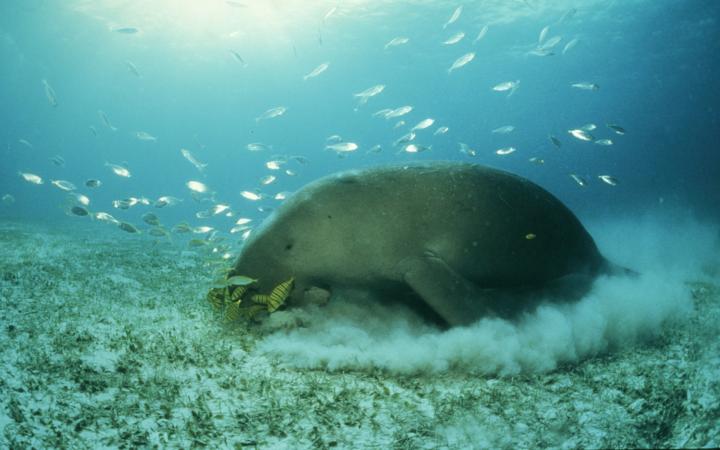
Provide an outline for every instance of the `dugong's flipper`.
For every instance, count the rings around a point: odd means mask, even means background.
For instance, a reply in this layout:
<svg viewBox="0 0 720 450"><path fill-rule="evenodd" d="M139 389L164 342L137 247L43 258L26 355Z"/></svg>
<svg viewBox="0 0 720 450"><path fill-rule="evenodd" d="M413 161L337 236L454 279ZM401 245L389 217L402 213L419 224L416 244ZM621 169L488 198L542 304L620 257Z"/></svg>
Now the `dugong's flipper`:
<svg viewBox="0 0 720 450"><path fill-rule="evenodd" d="M551 298L557 301L578 299L589 291L595 278L589 274L581 273L570 274L547 282L542 285L501 289L482 289L456 272L440 257L428 252L424 256L408 258L402 261L398 267L404 281L444 320L451 326L471 324L480 318L490 316L510 317L516 313L537 304L544 299Z"/></svg>
<svg viewBox="0 0 720 450"><path fill-rule="evenodd" d="M489 312L489 300L487 292L478 288L451 268L443 259L428 252L425 256L407 258L398 265L398 269L404 281L443 319L450 325L468 325Z"/></svg>

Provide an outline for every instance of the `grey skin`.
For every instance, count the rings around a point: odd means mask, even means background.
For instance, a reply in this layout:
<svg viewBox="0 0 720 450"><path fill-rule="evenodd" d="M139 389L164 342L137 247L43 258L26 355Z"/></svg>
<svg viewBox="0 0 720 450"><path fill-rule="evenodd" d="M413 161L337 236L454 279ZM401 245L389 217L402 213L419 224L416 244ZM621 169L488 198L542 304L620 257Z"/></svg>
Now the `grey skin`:
<svg viewBox="0 0 720 450"><path fill-rule="evenodd" d="M543 296L572 299L586 292L596 275L618 271L599 252L592 238L572 212L548 192L524 178L479 165L450 162L431 162L417 164L385 166L344 172L321 178L298 191L277 209L248 239L231 274L249 276L259 281L252 286L251 291L268 293L277 285L294 276L295 285L286 304L302 304L341 289L361 290L387 300L401 300L446 325L467 325L488 314L509 314L524 309Z"/></svg>

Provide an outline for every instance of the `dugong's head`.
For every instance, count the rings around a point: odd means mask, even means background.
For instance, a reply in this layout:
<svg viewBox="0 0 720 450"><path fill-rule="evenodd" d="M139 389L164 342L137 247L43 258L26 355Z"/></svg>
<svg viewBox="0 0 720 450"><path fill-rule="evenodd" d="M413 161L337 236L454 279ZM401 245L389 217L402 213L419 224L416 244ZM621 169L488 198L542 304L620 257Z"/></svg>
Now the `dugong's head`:
<svg viewBox="0 0 720 450"><path fill-rule="evenodd" d="M256 280L248 286L242 298L252 301L253 296L283 296L273 300L292 305L309 302L322 303L329 297L329 291L322 286L316 286L313 279L309 278L308 274L321 272L320 267L327 262L327 258L322 256L322 246L315 242L318 231L305 211L299 211L290 201L287 206L277 212L253 232L244 245L240 255L228 277L240 275Z"/></svg>

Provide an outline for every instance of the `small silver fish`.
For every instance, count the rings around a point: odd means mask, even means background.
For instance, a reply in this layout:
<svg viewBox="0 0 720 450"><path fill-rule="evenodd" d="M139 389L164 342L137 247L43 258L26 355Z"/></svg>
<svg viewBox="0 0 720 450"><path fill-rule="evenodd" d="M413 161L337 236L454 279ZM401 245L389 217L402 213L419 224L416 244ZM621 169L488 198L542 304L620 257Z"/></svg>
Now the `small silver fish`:
<svg viewBox="0 0 720 450"><path fill-rule="evenodd" d="M583 90L588 90L595 91L599 90L599 85L595 84L596 83L584 82L577 82L579 83L575 83L571 84L571 88L572 87Z"/></svg>
<svg viewBox="0 0 720 450"><path fill-rule="evenodd" d="M244 67L245 67L248 65L239 53L233 50L229 50L229 51L236 60L237 61Z"/></svg>
<svg viewBox="0 0 720 450"><path fill-rule="evenodd" d="M516 150L516 148L511 146L507 147L501 148L495 151L496 154L502 156L508 155L514 153Z"/></svg>
<svg viewBox="0 0 720 450"><path fill-rule="evenodd" d="M473 45L483 39L487 33L489 29L489 25L485 25L480 31L477 36L473 41L472 43Z"/></svg>
<svg viewBox="0 0 720 450"><path fill-rule="evenodd" d="M397 147L398 146L412 141L415 139L416 135L414 132L410 132L402 136L395 141L394 140L393 146Z"/></svg>
<svg viewBox="0 0 720 450"><path fill-rule="evenodd" d="M89 206L90 202L90 198L83 194L72 192L68 194L70 198L71 198L78 203L84 206Z"/></svg>
<svg viewBox="0 0 720 450"><path fill-rule="evenodd" d="M244 231L250 229L251 229L251 227L246 225L235 225L228 231L232 234L233 234Z"/></svg>
<svg viewBox="0 0 720 450"><path fill-rule="evenodd" d="M88 210L81 206L76 206L78 205L71 207L69 211L73 214L77 216L87 216L90 214Z"/></svg>
<svg viewBox="0 0 720 450"><path fill-rule="evenodd" d="M462 40L465 36L465 33L461 31L454 34L444 41L441 43L444 45L452 45L456 44Z"/></svg>
<svg viewBox="0 0 720 450"><path fill-rule="evenodd" d="M556 54L552 51L553 50L542 48L536 48L529 51L528 55L544 57L547 56L552 56Z"/></svg>
<svg viewBox="0 0 720 450"><path fill-rule="evenodd" d="M112 125L107 116L102 110L98 110L98 114L102 121L104 125L112 131L116 131L118 129Z"/></svg>
<svg viewBox="0 0 720 450"><path fill-rule="evenodd" d="M617 186L618 182L616 178L610 175L599 175L598 178L607 184L613 186Z"/></svg>
<svg viewBox="0 0 720 450"><path fill-rule="evenodd" d="M574 174L570 174L570 176L579 186L584 187L585 187L587 183L586 180L578 175Z"/></svg>
<svg viewBox="0 0 720 450"><path fill-rule="evenodd" d="M352 152L358 149L360 147L356 143L350 142L343 142L339 143L333 144L325 146L325 149L334 151L340 153L345 153Z"/></svg>
<svg viewBox="0 0 720 450"><path fill-rule="evenodd" d="M402 151L406 152L407 153L420 153L431 150L433 148L430 146L425 146L412 143L413 144L408 144L403 147Z"/></svg>
<svg viewBox="0 0 720 450"><path fill-rule="evenodd" d="M106 162L105 166L109 167L116 175L122 177L127 178L131 177L131 173L130 172L126 167L119 165Z"/></svg>
<svg viewBox="0 0 720 450"><path fill-rule="evenodd" d="M137 67L133 62L129 61L125 61L125 63L127 67L129 72L130 72L137 77L141 77L141 75Z"/></svg>
<svg viewBox="0 0 720 450"><path fill-rule="evenodd" d="M577 13L577 9L575 8L571 8L563 14L563 16L558 20L557 25L565 23L571 19Z"/></svg>
<svg viewBox="0 0 720 450"><path fill-rule="evenodd" d="M124 231L129 233L136 234L140 233L140 230L138 229L133 225L129 223L125 222L120 222L118 225L119 228Z"/></svg>
<svg viewBox="0 0 720 450"><path fill-rule="evenodd" d="M52 107L57 107L58 103L56 94L54 90L50 85L47 80L43 79L42 82L48 102Z"/></svg>
<svg viewBox="0 0 720 450"><path fill-rule="evenodd" d="M595 139L594 138L591 134L586 131L582 129L572 129L567 131L570 134L574 137L580 140L585 141L592 141Z"/></svg>
<svg viewBox="0 0 720 450"><path fill-rule="evenodd" d="M172 228L172 232L180 234L184 233L188 233L192 231L192 229L189 224L186 223L186 222L182 222L177 224Z"/></svg>
<svg viewBox="0 0 720 450"><path fill-rule="evenodd" d="M137 131L136 133L135 131L135 136L138 140L145 141L149 141L153 142L158 141L156 137L144 131Z"/></svg>
<svg viewBox="0 0 720 450"><path fill-rule="evenodd" d="M93 217L97 220L98 220L111 223L118 225L119 225L120 222L111 215L105 212L98 212L93 214Z"/></svg>
<svg viewBox="0 0 720 450"><path fill-rule="evenodd" d="M353 94L353 96L359 99L358 105L363 105L367 103L370 98L375 96L383 92L385 88L385 85L379 84L370 87L359 93Z"/></svg>
<svg viewBox="0 0 720 450"><path fill-rule="evenodd" d="M285 161L277 160L270 160L265 163L265 166L270 170L280 170L282 165L285 164Z"/></svg>
<svg viewBox="0 0 720 450"><path fill-rule="evenodd" d="M149 212L142 215L142 220L149 225L158 226L160 225L160 221L158 217L153 213Z"/></svg>
<svg viewBox="0 0 720 450"><path fill-rule="evenodd" d="M556 137L553 135L548 135L548 139L550 140L552 144L558 148L560 148L562 145L561 141Z"/></svg>
<svg viewBox="0 0 720 450"><path fill-rule="evenodd" d="M562 36L555 36L545 41L542 45L538 46L543 50L549 50L553 48L562 40Z"/></svg>
<svg viewBox="0 0 720 450"><path fill-rule="evenodd" d="M85 186L89 188L96 188L101 186L101 181L96 179L89 179L85 182Z"/></svg>
<svg viewBox="0 0 720 450"><path fill-rule="evenodd" d="M541 45L545 39L549 31L549 25L544 27L543 27L539 34L538 41L538 45Z"/></svg>
<svg viewBox="0 0 720 450"><path fill-rule="evenodd" d="M593 143L604 146L609 146L613 145L613 141L610 139L600 139L595 141Z"/></svg>
<svg viewBox="0 0 720 450"><path fill-rule="evenodd" d="M412 127L410 131L422 130L432 126L435 121L431 118L426 118L421 121L414 126Z"/></svg>
<svg viewBox="0 0 720 450"><path fill-rule="evenodd" d="M492 130L491 133L498 134L507 134L513 132L515 129L515 127L511 125L505 125L507 126L502 126Z"/></svg>
<svg viewBox="0 0 720 450"><path fill-rule="evenodd" d="M572 41L567 42L562 51L562 53L563 55L576 46L579 41L578 37L571 40Z"/></svg>
<svg viewBox="0 0 720 450"><path fill-rule="evenodd" d="M396 37L392 39L392 40L385 44L384 49L386 50L391 47L394 47L406 44L409 42L409 38L405 37Z"/></svg>
<svg viewBox="0 0 720 450"><path fill-rule="evenodd" d="M170 238L170 235L168 231L164 228L160 226L159 226L148 229L148 234L154 237L165 237Z"/></svg>
<svg viewBox="0 0 720 450"><path fill-rule="evenodd" d="M205 168L207 165L206 163L202 163L196 159L192 153L187 149L183 148L182 147L180 151L182 155L182 156L194 166L199 172L203 172Z"/></svg>
<svg viewBox="0 0 720 450"><path fill-rule="evenodd" d="M329 68L329 62L326 62L319 65L315 68L309 73L303 77L303 81L305 81L310 78L313 78L318 76L324 72Z"/></svg>
<svg viewBox="0 0 720 450"><path fill-rule="evenodd" d="M472 157L477 156L477 151L473 149L468 145L464 143L459 143L460 147L460 152Z"/></svg>
<svg viewBox="0 0 720 450"><path fill-rule="evenodd" d="M162 208L166 206L173 206L183 201L182 199L170 196L161 196L155 201L154 206L157 208Z"/></svg>
<svg viewBox="0 0 720 450"><path fill-rule="evenodd" d="M68 181L64 180L51 180L51 184L57 187L62 190L67 191L72 191L76 189L76 186L72 183Z"/></svg>
<svg viewBox="0 0 720 450"><path fill-rule="evenodd" d="M371 154L380 153L382 150L382 146L378 144L377 144L373 146L368 150L367 149L366 154Z"/></svg>
<svg viewBox="0 0 720 450"><path fill-rule="evenodd" d="M508 98L518 89L521 80L515 80L513 81L508 81L499 83L492 87L492 90L498 92L504 92L509 91Z"/></svg>
<svg viewBox="0 0 720 450"><path fill-rule="evenodd" d="M26 172L18 172L19 175L26 181L30 183L38 185L43 184L43 179L39 176L35 174Z"/></svg>
<svg viewBox="0 0 720 450"><path fill-rule="evenodd" d="M458 20L463 10L463 6L461 5L455 9L450 17L447 21L443 26L443 30L444 29Z"/></svg>
<svg viewBox="0 0 720 450"><path fill-rule="evenodd" d="M413 106L406 105L390 110L383 116L387 119L395 118L400 117L409 113L413 110Z"/></svg>
<svg viewBox="0 0 720 450"><path fill-rule="evenodd" d="M265 120L279 117L286 113L288 108L284 106L280 106L271 108L266 111L255 119L256 122L260 122L261 120Z"/></svg>
<svg viewBox="0 0 720 450"><path fill-rule="evenodd" d="M209 190L207 186L203 183L198 181L191 180L187 182L186 181L186 185L191 191L199 193L205 193Z"/></svg>
<svg viewBox="0 0 720 450"><path fill-rule="evenodd" d="M130 202L126 200L113 200L112 202L112 206L117 209L127 210L128 209L132 206Z"/></svg>
<svg viewBox="0 0 720 450"><path fill-rule="evenodd" d="M10 194L5 194L6 195L3 195L1 201L2 199L3 204L8 205L10 205L14 203L15 201L15 197Z"/></svg>
<svg viewBox="0 0 720 450"><path fill-rule="evenodd" d="M260 181L261 184L264 185L268 185L276 181L277 177L272 175L267 175L263 177L262 177Z"/></svg>
<svg viewBox="0 0 720 450"><path fill-rule="evenodd" d="M442 127L438 127L433 134L434 135L439 135L447 133L449 131L449 127L445 126L440 126Z"/></svg>
<svg viewBox="0 0 720 450"><path fill-rule="evenodd" d="M258 194L257 192L249 191L243 191L239 194L246 199L253 201L257 201L262 199L262 195Z"/></svg>
<svg viewBox="0 0 720 450"><path fill-rule="evenodd" d="M28 140L24 139L20 138L22 139L18 139L18 143L19 143L25 146L30 149L33 149L33 146Z"/></svg>
<svg viewBox="0 0 720 450"><path fill-rule="evenodd" d="M128 27L124 27L114 28L112 31L122 34L135 34L139 32L139 28L130 26L126 26Z"/></svg>
<svg viewBox="0 0 720 450"><path fill-rule="evenodd" d="M448 74L452 73L453 71L458 69L466 65L470 62L475 58L475 52L470 52L463 55L456 59L448 70Z"/></svg>
<svg viewBox="0 0 720 450"><path fill-rule="evenodd" d="M55 165L59 167L64 167L66 162L65 161L63 157L59 155L52 156L54 157L49 158L51 162Z"/></svg>
<svg viewBox="0 0 720 450"><path fill-rule="evenodd" d="M623 135L627 132L626 131L622 126L615 124L608 123L606 126L617 134L619 135Z"/></svg>
<svg viewBox="0 0 720 450"><path fill-rule="evenodd" d="M260 151L267 151L272 150L272 146L261 143L251 143L246 146L247 150L255 152Z"/></svg>
<svg viewBox="0 0 720 450"><path fill-rule="evenodd" d="M331 16L335 14L337 10L337 6L334 6L328 10L324 16L322 20L323 23L325 23Z"/></svg>

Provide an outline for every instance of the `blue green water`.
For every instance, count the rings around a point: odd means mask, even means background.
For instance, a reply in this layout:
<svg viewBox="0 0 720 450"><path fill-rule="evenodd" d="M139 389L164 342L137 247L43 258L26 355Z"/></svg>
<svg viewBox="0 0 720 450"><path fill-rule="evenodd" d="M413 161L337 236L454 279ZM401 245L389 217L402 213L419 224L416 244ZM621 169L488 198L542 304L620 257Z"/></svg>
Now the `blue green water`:
<svg viewBox="0 0 720 450"><path fill-rule="evenodd" d="M68 194L50 184L51 180L68 180L91 199L90 212L106 211L118 219L144 227L140 216L153 210L168 227L182 220L227 232L238 215L259 219L279 202L271 197L280 191L294 191L311 180L334 171L400 161L443 159L478 162L521 174L550 190L582 217L632 215L638 211L679 205L698 215L717 219L720 209L718 134L718 65L720 4L712 1L434 1L268 2L182 1L4 1L0 7L0 100L0 196L9 195L0 207L0 216L47 221L90 219L68 215ZM112 208L112 200L146 197L152 201L165 194L185 199L179 206L158 209L142 204L124 211ZM432 149L412 155L392 143L425 117L435 119L432 127L417 131L415 143ZM341 158L326 148L326 137L336 134L360 147ZM568 130L595 123L594 139L612 139L613 145L603 146L573 138ZM562 37L549 56L532 56L543 27L550 26L543 43L556 36ZM195 213L218 203L229 204L235 217L195 218ZM189 180L203 181L215 196L196 203L185 184ZM411 113L392 121L372 115L380 109L412 105ZM291 159L278 171L267 170L265 161L299 155L309 160L304 166ZM361 106L353 95L378 84L385 89ZM184 147L208 167L202 174L179 153ZM288 107L283 116L255 122L264 111L277 106ZM521 82L511 96L491 88L510 79ZM132 178L116 177L104 163L125 164ZM476 57L466 65L447 73L454 60L473 51ZM42 176L43 185L29 184L18 175L19 170ZM258 189L266 197L258 202L245 200L239 192ZM328 70L305 81L302 77L326 61ZM251 153L245 146L258 141L273 149ZM57 107L48 100L42 80L46 80L56 95ZM92 177L102 181L102 187L89 190L83 183ZM598 91L570 87L577 82L596 83ZM269 173L278 176L276 182L263 187L259 180ZM461 31L465 38L450 46L442 42ZM149 132L157 141L139 141L136 131ZM385 47L395 37L408 37L407 44ZM511 124L516 130L504 135L490 131ZM512 145L517 151L500 157L495 150ZM627 134L616 134L604 124L620 124ZM103 111L117 131L104 125L97 111ZM618 185L605 184L598 175L612 175ZM57 154L66 161L61 168L48 159ZM458 5L463 7L456 21L446 25ZM574 173L588 182L580 187L569 175ZM460 142L468 145L477 155L460 152ZM550 143L549 134L561 139L560 149ZM450 127L446 134L432 135L439 126ZM473 42L486 24L487 35ZM124 27L135 27L135 33L117 31ZM383 151L366 154L379 143ZM562 53L573 38L578 44ZM392 128L401 118L407 125Z"/></svg>

